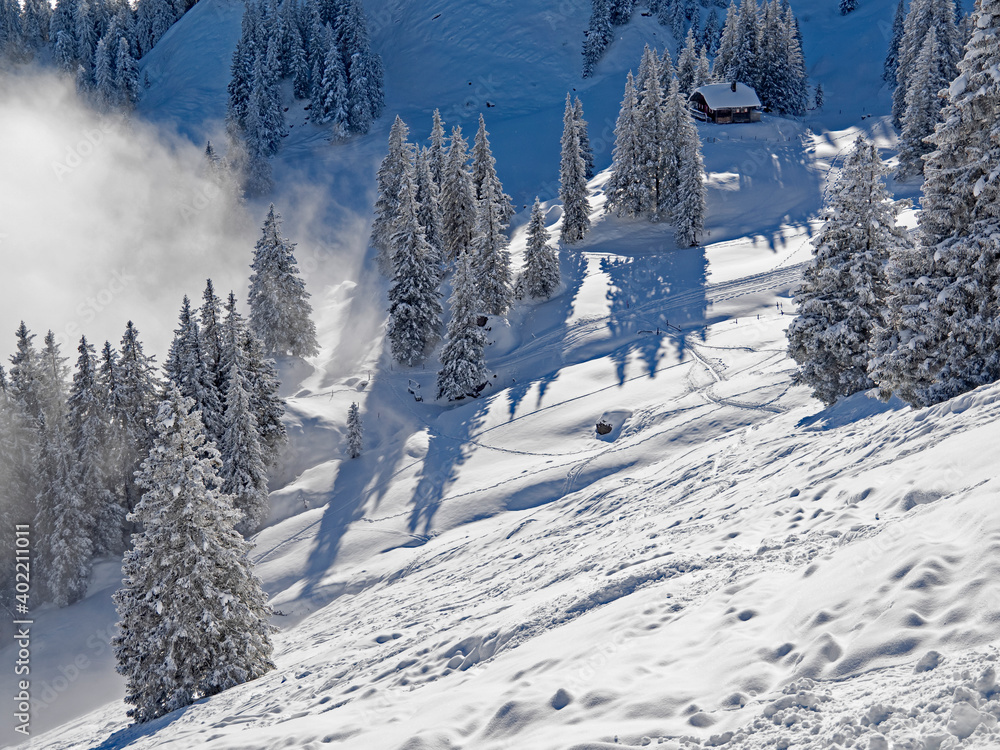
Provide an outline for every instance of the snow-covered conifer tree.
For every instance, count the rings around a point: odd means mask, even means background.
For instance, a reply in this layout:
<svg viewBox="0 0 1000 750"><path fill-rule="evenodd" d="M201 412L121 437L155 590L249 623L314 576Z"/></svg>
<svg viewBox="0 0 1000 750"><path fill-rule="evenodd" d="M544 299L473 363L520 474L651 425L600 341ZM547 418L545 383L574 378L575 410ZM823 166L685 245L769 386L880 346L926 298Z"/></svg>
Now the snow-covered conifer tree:
<svg viewBox="0 0 1000 750"><path fill-rule="evenodd" d="M507 225L514 214L514 210L509 196L504 193L495 168L495 159L492 154L483 116L480 113L478 130L476 135L472 152L472 182L475 195L477 200L481 200L488 191L486 185L490 185L489 191L498 203L500 217L503 224Z"/></svg>
<svg viewBox="0 0 1000 750"><path fill-rule="evenodd" d="M936 28L931 27L914 62L915 68L907 76L906 108L903 117L903 125L900 137L898 177L903 178L923 174L923 156L933 150L933 146L923 140L933 133L943 103L936 93L941 89L947 87L950 82L941 80L936 76L941 73L938 61L940 53Z"/></svg>
<svg viewBox="0 0 1000 750"><path fill-rule="evenodd" d="M412 168L413 146L407 141L408 127L397 114L390 131L388 153L383 159L377 174L377 194L370 243L376 250L379 268L384 275L391 277L395 272L392 263L393 255L393 239L399 219L400 205L400 194L403 177Z"/></svg>
<svg viewBox="0 0 1000 750"><path fill-rule="evenodd" d="M471 248L473 271L478 280L478 294L481 305L479 312L489 315L504 316L509 309L513 295L511 262L507 236L504 232L505 226L502 219L502 205L496 194L497 184L487 180L483 186L483 194L478 203L475 230Z"/></svg>
<svg viewBox="0 0 1000 750"><path fill-rule="evenodd" d="M437 341L440 330L442 311L438 291L439 275L436 254L428 242L419 218L413 170L409 165L402 175L399 196L399 210L395 233L392 240L394 249L393 262L395 273L392 286L389 292L389 320L387 334L395 360L407 366L422 362L429 350Z"/></svg>
<svg viewBox="0 0 1000 750"><path fill-rule="evenodd" d="M221 386L223 379L221 375L222 359L222 334L221 299L216 295L212 279L207 279L205 289L202 296L203 304L199 311L200 332L202 353L207 367L212 374L217 384Z"/></svg>
<svg viewBox="0 0 1000 750"><path fill-rule="evenodd" d="M896 87L896 75L899 59L899 53L904 31L905 9L903 0L899 0L895 13L892 28L892 34L883 69L882 79L891 87Z"/></svg>
<svg viewBox="0 0 1000 750"><path fill-rule="evenodd" d="M715 55L719 47L721 32L721 24L719 20L717 8L713 7L710 11L704 28L702 33L701 46L704 47L709 55Z"/></svg>
<svg viewBox="0 0 1000 750"><path fill-rule="evenodd" d="M247 556L251 547L234 528L242 514L232 506L232 499L219 491L221 461L214 445L206 437L194 404L173 387L160 407L156 419L156 439L137 480L146 492L130 518L143 526L143 532L134 536L134 548L125 555L123 587L113 596L119 616L118 631L112 642L119 673L126 677L126 702L133 705L128 714L140 724L259 676L273 668L267 598Z"/></svg>
<svg viewBox="0 0 1000 750"><path fill-rule="evenodd" d="M712 79L711 70L711 64L709 60L707 48L703 46L700 51L695 71L695 76L693 86L695 89L710 83Z"/></svg>
<svg viewBox="0 0 1000 750"><path fill-rule="evenodd" d="M216 377L208 362L202 345L203 337L196 318L192 311L189 298L185 294L179 317L180 324L175 333L165 366L166 379L165 392L176 386L184 396L193 399L196 408L201 414L208 438L217 443L221 440L224 430L223 416L224 412L223 399Z"/></svg>
<svg viewBox="0 0 1000 750"><path fill-rule="evenodd" d="M678 58L676 74L679 80L681 93L688 96L695 87L694 83L698 64L698 55L694 31L692 27L688 32L685 40L685 44Z"/></svg>
<svg viewBox="0 0 1000 750"><path fill-rule="evenodd" d="M445 344L441 354L441 369L437 376L438 397L453 400L475 395L488 378L484 357L486 338L484 330L478 324L480 302L477 293L477 283L472 266L471 253L466 253L457 258L452 295L450 299L451 316L448 326Z"/></svg>
<svg viewBox="0 0 1000 750"><path fill-rule="evenodd" d="M899 208L892 200L882 180L887 170L879 157L878 149L861 134L847 158L827 209L827 220L814 242L814 258L794 299L800 314L788 328L789 353L801 366L796 380L811 387L816 397L831 405L836 399L873 387L868 369L877 330L882 327L886 292L885 265L892 251L905 243L905 235L895 224Z"/></svg>
<svg viewBox="0 0 1000 750"><path fill-rule="evenodd" d="M446 259L453 260L468 252L471 245L475 216L475 197L471 173L467 165L467 144L458 125L452 131L445 168L441 199L442 223Z"/></svg>
<svg viewBox="0 0 1000 750"><path fill-rule="evenodd" d="M560 282L560 271L558 259L555 252L548 244L550 236L546 226L539 199L536 195L527 229L527 240L523 269L517 286L521 295L536 299L548 299L558 287Z"/></svg>
<svg viewBox="0 0 1000 750"><path fill-rule="evenodd" d="M129 41L125 36L120 36L117 43L118 46L116 60L115 87L118 93L120 103L127 108L133 108L138 102L141 90L136 60L132 54Z"/></svg>
<svg viewBox="0 0 1000 750"><path fill-rule="evenodd" d="M265 353L306 357L319 353L315 325L311 319L312 308L308 300L310 296L300 275L293 251L295 244L280 235L280 216L271 204L262 229L262 236L255 247L248 301L250 308L250 328L262 342Z"/></svg>
<svg viewBox="0 0 1000 750"><path fill-rule="evenodd" d="M583 77L586 78L592 75L597 63L600 59L613 36L611 20L611 13L610 0L592 0L592 12L583 51Z"/></svg>
<svg viewBox="0 0 1000 750"><path fill-rule="evenodd" d="M594 156L593 149L590 142L588 130L588 124L584 117L583 107L580 98L576 97L574 101L574 117L579 136L581 154L584 160L585 168L585 178L589 180L594 176Z"/></svg>
<svg viewBox="0 0 1000 750"><path fill-rule="evenodd" d="M903 36L900 43L896 77L897 84L893 93L892 112L893 124L901 128L906 108L906 98L909 87L909 77L916 69L916 60L931 28L936 28L938 48L936 80L953 81L958 74L957 65L962 55L961 38L955 22L955 6L953 0L913 0L905 18Z"/></svg>
<svg viewBox="0 0 1000 750"><path fill-rule="evenodd" d="M425 148L416 154L415 170L417 213L418 219L433 253L434 265L439 276L443 258L443 235L440 190L434 179L430 166L430 150Z"/></svg>
<svg viewBox="0 0 1000 750"><path fill-rule="evenodd" d="M650 203L647 186L642 174L643 145L639 127L639 116L637 98L632 72L628 73L624 96L615 129L615 141L611 174L605 189L607 207L619 216L640 216Z"/></svg>
<svg viewBox="0 0 1000 750"><path fill-rule="evenodd" d="M359 411L359 406L355 401L349 406L347 421L347 450L349 457L353 459L361 456L363 444L363 426Z"/></svg>
<svg viewBox="0 0 1000 750"><path fill-rule="evenodd" d="M432 128L430 136L430 145L428 154L430 171L439 189L443 186L447 156L447 149L445 143L445 134L444 125L439 110L435 109L433 115Z"/></svg>
<svg viewBox="0 0 1000 750"><path fill-rule="evenodd" d="M564 128L561 141L560 184L559 196L563 204L561 240L568 243L573 243L581 240L590 228L588 188L586 177L586 166L581 150L579 134L574 115L574 108L569 94L567 94L563 120ZM656 75L650 75L650 80L656 80Z"/></svg>
<svg viewBox="0 0 1000 750"><path fill-rule="evenodd" d="M671 137L678 146L678 182L673 210L673 222L675 226L675 240L679 247L692 247L697 245L705 223L707 192L704 182L704 168L701 144L697 129L682 99L676 105L680 108L676 119L678 126Z"/></svg>

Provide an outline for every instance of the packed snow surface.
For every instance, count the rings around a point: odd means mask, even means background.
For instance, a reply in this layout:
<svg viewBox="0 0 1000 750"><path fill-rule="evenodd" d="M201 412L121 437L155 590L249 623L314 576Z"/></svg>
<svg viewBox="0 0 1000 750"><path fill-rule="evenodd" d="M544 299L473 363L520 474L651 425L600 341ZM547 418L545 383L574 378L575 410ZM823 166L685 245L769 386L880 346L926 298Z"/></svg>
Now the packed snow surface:
<svg viewBox="0 0 1000 750"><path fill-rule="evenodd" d="M895 141L884 119L889 99L877 81L894 4L879 0L841 18L834 3L806 0L796 5L811 75L826 90L826 108L799 122L766 116L760 124L700 126L710 194L704 247L677 249L669 226L616 219L603 213L604 171L591 181L593 230L581 244L560 248L563 286L549 302L519 303L506 320L491 319L488 364L495 376L480 398L453 406L433 402L436 356L420 369L394 367L382 350L384 283L366 272L313 291L322 351L314 361L281 363L292 446L272 491L270 524L256 538L255 562L276 611L276 671L143 726L129 726L108 644L116 617L110 598L121 578L114 560L97 565L88 599L65 609L35 613L33 747L69 748L373 748L389 750L663 747L938 749L1000 746L996 640L1000 621L1000 518L992 447L1000 442L1000 386L990 386L921 412L859 394L825 410L793 381L783 333L820 209L842 154L861 128L890 156ZM655 19L640 16L620 31L593 79L579 80L580 38L590 7L585 0L554 4L435 1L369 3L375 44L386 60L388 114L401 113L419 140L435 107L466 130L484 110L503 182L519 209L539 194L554 236L562 213L554 195L563 96L575 87L583 99L600 170L607 167L625 70L636 65L643 44L674 42ZM275 164L279 195L290 203L289 236L305 203L349 236L329 241L360 267L377 163L391 116L366 137L336 147L292 105L290 133ZM201 0L143 63L156 74L140 109L147 118L198 139L219 131L230 50L238 33L240 4L231 0ZM360 403L366 442L360 459L346 459L346 415L354 401ZM520 264L527 210L514 219L512 251ZM19 741L6 725L0 741ZM0 682L12 694L11 669Z"/></svg>

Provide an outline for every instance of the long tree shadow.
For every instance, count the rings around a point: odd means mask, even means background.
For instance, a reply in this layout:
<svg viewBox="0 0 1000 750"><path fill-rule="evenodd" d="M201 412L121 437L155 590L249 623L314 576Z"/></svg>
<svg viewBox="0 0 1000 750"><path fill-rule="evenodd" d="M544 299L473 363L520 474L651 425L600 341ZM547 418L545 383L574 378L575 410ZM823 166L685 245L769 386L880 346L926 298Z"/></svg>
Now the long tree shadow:
<svg viewBox="0 0 1000 750"><path fill-rule="evenodd" d="M458 471L475 449L468 440L483 423L489 404L485 398L480 398L472 402L442 413L437 420L438 424L447 427L447 433L432 428L419 480L414 490L411 501L412 506L408 526L410 533L428 534L432 529L434 518L448 490L458 477Z"/></svg>
<svg viewBox="0 0 1000 750"><path fill-rule="evenodd" d="M573 249L562 247L559 253L562 292L557 296L533 308L525 315L522 325L523 329L535 331L535 337L551 336L564 326L572 314L576 299L586 277L587 260L584 254ZM515 381L507 391L509 419L513 419L521 402L535 383L539 384L539 403L548 385L555 380L562 365L561 352L557 340L556 345L546 347L540 354L549 361L540 368L537 362L526 366L523 373L519 367L511 368L511 374ZM540 369L547 373L543 378L530 377ZM534 342L525 342L525 346L529 346Z"/></svg>
<svg viewBox="0 0 1000 750"><path fill-rule="evenodd" d="M627 361L635 352L639 355L649 376L653 378L663 353L663 339L669 335L678 341L679 357L683 358L687 336L705 336L707 302L705 290L708 263L703 247L679 249L665 249L658 253L649 253L633 257L607 257L601 260L601 268L610 280L607 296L609 303L609 328L616 339L632 342L627 346L619 347L612 355L620 385L625 382Z"/></svg>

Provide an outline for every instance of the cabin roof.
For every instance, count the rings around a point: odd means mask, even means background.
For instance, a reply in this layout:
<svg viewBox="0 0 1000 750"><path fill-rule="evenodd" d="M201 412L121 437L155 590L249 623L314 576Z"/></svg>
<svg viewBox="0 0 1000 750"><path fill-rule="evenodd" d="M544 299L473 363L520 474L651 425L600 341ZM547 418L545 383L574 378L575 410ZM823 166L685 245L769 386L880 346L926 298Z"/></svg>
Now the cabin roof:
<svg viewBox="0 0 1000 750"><path fill-rule="evenodd" d="M700 93L709 107L713 110L737 108L761 108L761 103L754 89L744 84L736 82L734 92L732 83L722 83L708 84L695 89L691 96Z"/></svg>

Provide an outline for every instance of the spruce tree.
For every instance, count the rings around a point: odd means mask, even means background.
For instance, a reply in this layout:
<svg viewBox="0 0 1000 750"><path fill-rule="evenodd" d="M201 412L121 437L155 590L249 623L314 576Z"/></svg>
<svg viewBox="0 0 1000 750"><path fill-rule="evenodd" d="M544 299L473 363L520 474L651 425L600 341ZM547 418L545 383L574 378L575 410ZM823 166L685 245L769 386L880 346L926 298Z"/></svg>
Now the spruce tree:
<svg viewBox="0 0 1000 750"><path fill-rule="evenodd" d="M936 93L950 83L936 78L939 68L937 61L940 53L936 29L932 27L927 34L915 63L915 69L908 74L907 81L906 107L903 117L903 125L900 137L898 178L904 178L923 174L923 156L934 148L923 139L932 134L940 113L942 103Z"/></svg>
<svg viewBox="0 0 1000 750"><path fill-rule="evenodd" d="M624 96L615 129L615 140L611 173L605 190L608 209L620 216L636 217L642 214L650 202L647 185L642 174L643 145L640 130L637 99L632 72L628 73Z"/></svg>
<svg viewBox="0 0 1000 750"><path fill-rule="evenodd" d="M483 116L480 113L478 130L475 139L472 154L472 180L474 192L477 200L481 200L488 192L494 196L493 200L497 202L500 217L502 224L507 225L514 214L514 210L510 197L504 193L495 168L495 159L492 154Z"/></svg>
<svg viewBox="0 0 1000 750"><path fill-rule="evenodd" d="M207 367L211 373L217 386L221 387L222 381L221 371L222 361L222 336L221 299L216 295L212 279L207 279L205 289L202 296L203 302L199 312L201 350Z"/></svg>
<svg viewBox="0 0 1000 750"><path fill-rule="evenodd" d="M433 261L436 271L439 276L443 259L443 224L441 208L440 190L433 177L430 167L430 151L425 148L416 155L415 166L415 175L417 216L427 241L431 248Z"/></svg>
<svg viewBox="0 0 1000 750"><path fill-rule="evenodd" d="M110 489L107 474L111 461L110 419L107 396L101 392L96 355L92 347L83 336L78 347L79 355L68 401L67 427L73 470L72 479L89 523L88 529L94 551L100 554L120 552L124 518L124 510Z"/></svg>
<svg viewBox="0 0 1000 750"><path fill-rule="evenodd" d="M683 107L678 113L677 118L678 126L671 137L678 146L678 169L679 177L673 215L676 244L681 247L693 247L697 245L705 223L707 192L704 182L704 168L701 143L697 129L683 101L679 100L676 106Z"/></svg>
<svg viewBox="0 0 1000 750"><path fill-rule="evenodd" d="M695 80L698 63L698 55L695 36L693 28L688 31L685 41L685 45L678 58L676 75L679 81L681 94L689 95L695 87Z"/></svg>
<svg viewBox="0 0 1000 750"><path fill-rule="evenodd" d="M610 0L592 0L592 10L583 51L583 77L586 78L592 75L597 64L613 36L611 18L611 7Z"/></svg>
<svg viewBox="0 0 1000 750"><path fill-rule="evenodd" d="M885 267L891 251L905 243L905 235L896 225L897 207L882 182L887 170L873 144L860 134L845 162L842 173L828 205L826 222L814 242L814 258L794 299L800 313L788 328L789 354L801 365L796 380L810 386L815 396L827 404L873 386L868 370L876 333L883 326L886 289Z"/></svg>
<svg viewBox="0 0 1000 750"><path fill-rule="evenodd" d="M138 502L140 494L135 483L134 474L144 456L149 450L152 441L153 425L160 385L157 378L154 358L144 354L138 331L132 321L128 321L122 340L110 410L113 418L113 427L119 435L118 440L121 448L119 476L122 483L127 510L133 509Z"/></svg>
<svg viewBox="0 0 1000 750"><path fill-rule="evenodd" d="M378 265L383 275L392 276L395 270L392 263L393 253L392 239L396 231L400 213L400 194L403 176L411 167L413 156L413 146L407 141L408 127L397 114L390 131L388 153L383 159L377 174L377 196L370 243L376 250Z"/></svg>
<svg viewBox="0 0 1000 750"><path fill-rule="evenodd" d="M143 533L134 536L134 548L125 556L123 585L113 597L119 614L118 633L112 640L118 672L126 678L126 702L133 706L128 713L140 724L260 676L273 669L268 600L247 556L252 546L234 529L242 514L232 506L232 499L219 491L221 461L214 445L207 438L194 404L173 387L157 412L155 442L137 478L145 493L130 519L142 525Z"/></svg>
<svg viewBox="0 0 1000 750"><path fill-rule="evenodd" d="M697 147L700 154L700 147L696 130L692 133L693 126L685 97L681 95L679 79L674 79L667 95L663 98L660 112L648 112L646 117L657 117L660 136L646 144L647 165L654 165L653 169L648 169L646 179L654 186L657 202L651 217L654 221L664 219L672 221L676 218L681 178L681 165L686 156L683 152L687 148ZM689 198L692 209L696 202L697 188L693 180L689 186L694 192ZM692 163L690 177L695 178L696 168ZM692 239L688 233L684 239Z"/></svg>
<svg viewBox="0 0 1000 750"><path fill-rule="evenodd" d="M390 302L387 334L395 361L408 366L420 363L438 339L442 314L438 289L439 276L436 254L428 242L420 222L412 167L408 167L402 176L397 230L393 238L395 276L388 296Z"/></svg>
<svg viewBox="0 0 1000 750"><path fill-rule="evenodd" d="M224 334L226 392L225 397L224 431L219 447L222 466L220 473L221 491L232 498L233 507L243 514L235 529L246 536L257 530L266 517L268 506L267 476L259 425L251 403L252 385L248 376L246 357L241 341L242 331L238 318L230 318Z"/></svg>
<svg viewBox="0 0 1000 750"><path fill-rule="evenodd" d="M447 156L447 149L445 145L445 134L444 125L439 110L435 109L433 115L428 161L429 167L434 180L439 189L443 186Z"/></svg>
<svg viewBox="0 0 1000 750"><path fill-rule="evenodd" d="M903 0L899 0L894 16L892 28L892 34L883 69L882 79L892 88L896 85L896 77L899 60L899 53L904 31L905 9Z"/></svg>
<svg viewBox="0 0 1000 750"><path fill-rule="evenodd" d="M220 392L217 380L207 361L202 345L203 337L196 318L192 311L189 298L185 295L179 317L179 326L175 331L165 367L167 379L164 394L172 387L177 387L184 396L193 400L205 426L208 439L217 443L221 440L224 431L223 414L223 396Z"/></svg>
<svg viewBox="0 0 1000 750"><path fill-rule="evenodd" d="M471 249L473 270L479 284L480 313L503 317L509 309L513 295L511 262L507 236L504 232L505 226L502 219L502 203L497 199L495 183L485 182L483 188L483 197L478 201L475 231Z"/></svg>
<svg viewBox="0 0 1000 750"><path fill-rule="evenodd" d="M586 166L582 153L579 134L574 115L574 108L569 94L567 94L563 120L564 128L561 141L560 180L559 196L563 204L561 240L568 243L574 243L582 240L590 227L588 189L586 177ZM651 75L650 79L655 81L656 77Z"/></svg>
<svg viewBox="0 0 1000 750"><path fill-rule="evenodd" d="M696 89L711 83L712 78L711 73L711 65L709 60L707 48L703 46L700 51L695 71L695 77L692 88Z"/></svg>
<svg viewBox="0 0 1000 750"><path fill-rule="evenodd" d="M359 411L359 406L355 401L349 406L347 421L347 451L350 458L353 459L361 456L363 444L363 426Z"/></svg>
<svg viewBox="0 0 1000 750"><path fill-rule="evenodd" d="M588 131L588 124L584 117L583 107L580 98L576 97L574 101L574 117L578 133L581 154L584 160L585 168L585 178L588 180L594 176L594 156L593 149L590 142Z"/></svg>
<svg viewBox="0 0 1000 750"><path fill-rule="evenodd" d="M704 28L702 33L701 46L704 47L709 55L715 55L719 47L721 31L721 26L717 10L714 6L710 11Z"/></svg>
<svg viewBox="0 0 1000 750"><path fill-rule="evenodd" d="M471 245L475 215L475 197L471 173L467 165L467 145L459 127L455 126L452 131L445 168L441 199L442 225L446 260L454 260L467 253Z"/></svg>
<svg viewBox="0 0 1000 750"><path fill-rule="evenodd" d="M558 287L560 282L560 272L558 259L555 252L548 244L550 236L545 224L544 217L538 197L536 195L527 229L527 241L523 268L518 285L521 295L536 299L548 299Z"/></svg>
<svg viewBox="0 0 1000 750"><path fill-rule="evenodd" d="M441 368L437 377L438 392L437 398L456 400L475 395L488 378L484 357L486 339L484 330L478 324L480 302L470 254L466 253L457 259L452 295L450 299L451 316L448 326L445 344L441 354Z"/></svg>
<svg viewBox="0 0 1000 750"><path fill-rule="evenodd" d="M936 63L939 69L936 76L939 80L952 81L958 75L957 65L962 53L961 40L955 22L953 0L913 0L905 18L903 36L900 43L898 63L896 69L896 87L893 93L892 110L893 124L898 128L902 128L910 74L916 70L916 60L931 28L936 29L939 55Z"/></svg>
<svg viewBox="0 0 1000 750"><path fill-rule="evenodd" d="M262 342L265 353L307 358L318 353L315 325L311 319L312 308L308 300L310 296L300 275L293 251L295 245L280 235L280 216L271 204L262 229L262 236L255 247L248 301L250 308L250 328Z"/></svg>
<svg viewBox="0 0 1000 750"><path fill-rule="evenodd" d="M132 53L128 39L122 35L117 42L118 47L116 59L115 88L118 94L119 101L124 108L130 109L138 103L140 94L140 87L137 63Z"/></svg>
<svg viewBox="0 0 1000 750"><path fill-rule="evenodd" d="M727 79L737 51L737 30L739 14L739 10L735 3L735 0L731 0L728 8L726 17L714 59L713 76L716 82L723 82Z"/></svg>

